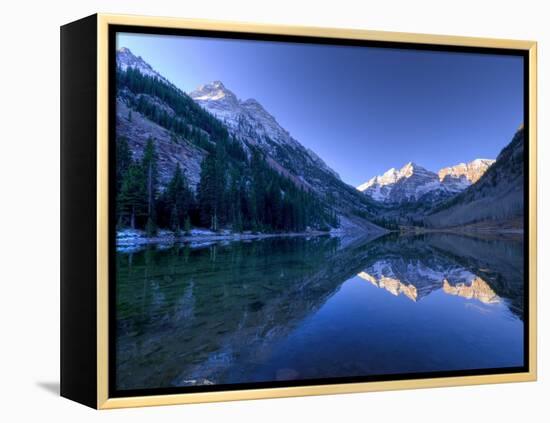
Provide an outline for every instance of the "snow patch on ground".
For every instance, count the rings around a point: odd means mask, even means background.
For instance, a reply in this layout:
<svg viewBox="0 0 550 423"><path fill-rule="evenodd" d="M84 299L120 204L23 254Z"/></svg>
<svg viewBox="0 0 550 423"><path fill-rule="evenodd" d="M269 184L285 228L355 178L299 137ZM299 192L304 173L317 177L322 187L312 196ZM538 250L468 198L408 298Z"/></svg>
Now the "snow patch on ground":
<svg viewBox="0 0 550 423"><path fill-rule="evenodd" d="M117 231L116 244L116 248L118 252L131 253L138 251L144 248L148 245L153 245L158 249L166 249L171 247L177 243L181 243L195 249L208 247L212 245L229 245L229 243L238 241L245 242L262 239L280 237L293 237L340 236L345 232L328 232L312 231L301 233L262 233L247 231L235 233L228 229L223 229L217 232L201 228L195 228L186 233L177 234L171 231L165 230L159 230L155 236L147 237L146 232L141 230L125 229Z"/></svg>

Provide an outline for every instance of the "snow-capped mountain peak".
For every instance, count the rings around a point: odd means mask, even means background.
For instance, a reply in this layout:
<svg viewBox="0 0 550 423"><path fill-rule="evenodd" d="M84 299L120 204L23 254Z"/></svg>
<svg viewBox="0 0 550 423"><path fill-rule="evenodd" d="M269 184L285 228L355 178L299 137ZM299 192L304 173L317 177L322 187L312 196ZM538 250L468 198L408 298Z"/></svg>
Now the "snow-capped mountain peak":
<svg viewBox="0 0 550 423"><path fill-rule="evenodd" d="M373 181L373 179L378 178L378 183L385 185L396 182L399 176L399 172L396 168L391 168L382 175L374 178L370 180Z"/></svg>
<svg viewBox="0 0 550 423"><path fill-rule="evenodd" d="M213 81L213 82L199 86L196 90L190 93L191 97L197 101L225 101L238 102L237 98L233 92L226 88L224 84L220 81Z"/></svg>
<svg viewBox="0 0 550 423"><path fill-rule="evenodd" d="M243 105L247 105L250 107L257 108L265 111L266 110L262 108L264 107L256 100L252 98L250 98L242 102Z"/></svg>
<svg viewBox="0 0 550 423"><path fill-rule="evenodd" d="M471 183L475 183L495 161L490 159L482 159L478 158L468 163L460 163L451 167L442 168L438 173L440 180L442 181L450 175L453 178L459 178L463 176Z"/></svg>
<svg viewBox="0 0 550 423"><path fill-rule="evenodd" d="M383 186L394 184L399 179L400 175L399 171L395 168L391 168L383 174L372 178L363 184L357 187L358 190L363 192L374 186L385 187Z"/></svg>
<svg viewBox="0 0 550 423"><path fill-rule="evenodd" d="M404 176L402 177L410 177L413 173L418 167L414 162L407 162L400 170L400 174Z"/></svg>
<svg viewBox="0 0 550 423"><path fill-rule="evenodd" d="M477 159L466 164L462 163L454 166L441 169L438 173L432 172L413 162L409 162L398 170L391 168L383 174L372 178L356 188L377 201L389 203L399 203L418 200L429 193L435 198L447 197L462 191L477 181L495 160Z"/></svg>
<svg viewBox="0 0 550 423"><path fill-rule="evenodd" d="M409 178L415 175L420 175L427 176L431 179L433 172L429 171L423 167L419 165L414 162L409 162L403 166L398 172L399 178Z"/></svg>
<svg viewBox="0 0 550 423"><path fill-rule="evenodd" d="M250 132L251 129L257 134L263 137L268 137L273 141L295 142L289 135L277 122L274 117L267 112L259 102L254 99L241 100L219 80L200 86L195 90L188 94L204 108L222 120L238 133L243 131Z"/></svg>
<svg viewBox="0 0 550 423"><path fill-rule="evenodd" d="M134 68L138 70L141 74L152 77L155 77L172 86L174 85L156 71L146 62L139 56L134 55L129 48L125 47L120 47L116 52L116 60L117 66L121 68L121 70L125 71L129 68Z"/></svg>
<svg viewBox="0 0 550 423"><path fill-rule="evenodd" d="M413 162L409 162L399 169L391 168L383 174L372 178L364 184L356 188L376 200L384 202L396 202L409 201L417 199L426 192L430 191L437 182L437 175L429 171Z"/></svg>
<svg viewBox="0 0 550 423"><path fill-rule="evenodd" d="M310 163L339 178L336 172L326 165L323 160L314 153L305 148L289 134L263 106L260 102L252 98L245 100L240 99L220 81L216 81L202 85L195 90L189 93L190 97L205 109L217 117L225 123L236 137L244 142L245 151L248 144L261 145L262 149L267 150L272 157L276 157L281 153L277 145L294 150L301 150Z"/></svg>
<svg viewBox="0 0 550 423"><path fill-rule="evenodd" d="M218 88L222 90L226 89L225 88L225 86L221 81L217 80L215 81L213 81L212 84L213 87Z"/></svg>

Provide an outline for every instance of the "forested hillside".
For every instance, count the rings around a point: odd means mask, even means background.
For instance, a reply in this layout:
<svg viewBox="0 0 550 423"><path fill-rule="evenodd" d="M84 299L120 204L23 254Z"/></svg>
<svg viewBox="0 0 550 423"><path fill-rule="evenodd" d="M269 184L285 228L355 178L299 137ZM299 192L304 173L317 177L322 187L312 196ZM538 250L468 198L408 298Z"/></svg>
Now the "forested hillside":
<svg viewBox="0 0 550 423"><path fill-rule="evenodd" d="M483 175L477 182L455 197L439 206L424 220L429 227L449 227L482 222L503 222L513 220L521 222L524 211L524 131L521 127L516 133L511 141L499 154L496 161Z"/></svg>
<svg viewBox="0 0 550 423"><path fill-rule="evenodd" d="M195 226L217 230L228 227L236 231L303 231L307 229L326 230L339 226L335 211L313 192L300 186L270 167L264 153L251 145L248 154L244 151L242 143L229 134L223 123L195 103L187 94L155 76L144 75L136 68L117 69L117 158L117 206L119 227L143 228L152 236L158 228L167 228L176 231L186 231ZM184 161L173 159L183 150L201 164L198 172ZM136 134L136 128L142 130Z"/></svg>

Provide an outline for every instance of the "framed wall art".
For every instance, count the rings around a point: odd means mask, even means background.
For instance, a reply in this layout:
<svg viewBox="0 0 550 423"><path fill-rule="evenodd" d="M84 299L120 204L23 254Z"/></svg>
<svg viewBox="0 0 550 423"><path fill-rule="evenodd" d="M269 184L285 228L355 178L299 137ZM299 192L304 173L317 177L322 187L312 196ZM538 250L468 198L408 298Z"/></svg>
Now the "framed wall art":
<svg viewBox="0 0 550 423"><path fill-rule="evenodd" d="M536 380L536 42L319 28L276 26L97 14L61 27L61 395L95 408L108 408Z"/></svg>

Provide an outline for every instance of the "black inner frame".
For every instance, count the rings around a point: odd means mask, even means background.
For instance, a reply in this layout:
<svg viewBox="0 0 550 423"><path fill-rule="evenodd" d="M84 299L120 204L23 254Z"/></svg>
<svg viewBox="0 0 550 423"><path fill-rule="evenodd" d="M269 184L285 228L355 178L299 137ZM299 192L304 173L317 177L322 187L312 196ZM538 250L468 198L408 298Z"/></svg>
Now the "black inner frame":
<svg viewBox="0 0 550 423"><path fill-rule="evenodd" d="M529 50L454 46L400 42L361 40L273 34L244 33L227 31L166 28L119 25L108 25L109 103L109 166L109 209L108 213L109 219L109 291L108 318L109 330L108 353L108 394L109 398L155 395L160 395L269 388L336 384L452 377L518 373L529 372L529 187ZM524 128L524 204L524 317L523 348L524 362L523 366L517 367L492 368L379 375L295 380L291 381L277 381L199 386L154 388L126 390L118 390L116 386L116 240L116 188L116 144L116 36L119 32L140 34L184 36L311 44L385 48L413 50L518 56L523 58L523 66L524 112L523 116Z"/></svg>

